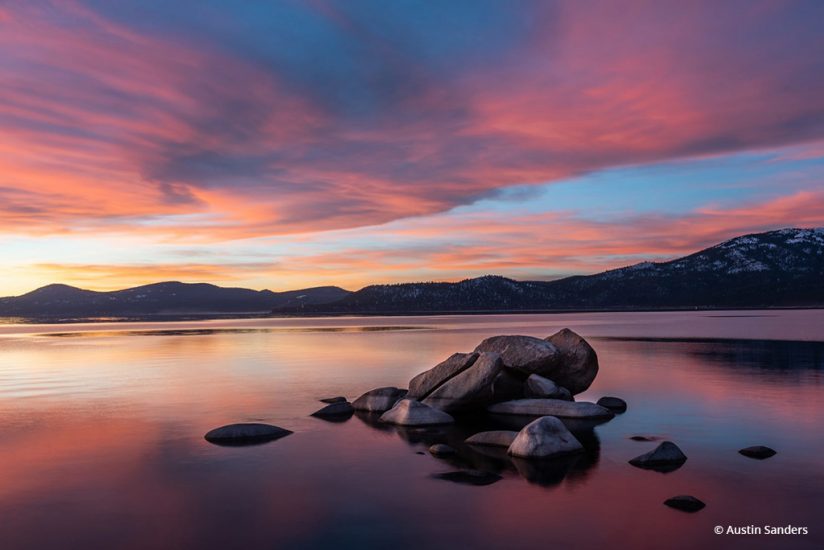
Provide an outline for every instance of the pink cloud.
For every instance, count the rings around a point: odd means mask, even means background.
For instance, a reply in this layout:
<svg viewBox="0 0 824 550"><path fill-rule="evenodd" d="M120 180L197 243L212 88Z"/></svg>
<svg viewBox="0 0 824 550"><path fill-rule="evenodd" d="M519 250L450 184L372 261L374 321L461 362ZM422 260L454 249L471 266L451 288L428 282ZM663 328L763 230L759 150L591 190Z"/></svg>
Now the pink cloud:
<svg viewBox="0 0 824 550"><path fill-rule="evenodd" d="M759 2L733 13L698 2L676 8L654 4L566 4L556 11L534 6L533 31L511 45L501 66L467 64L465 70L438 73L349 12L317 12L357 46L374 48L377 75L406 72L416 91L402 96L361 116L340 114L296 86L293 74L183 34L142 31L70 1L49 6L17 5L5 9L0 45L11 56L0 67L4 85L0 91L0 164L6 187L28 195L38 217L7 210L16 231L41 232L124 226L139 218L186 214L210 215L215 224L200 230L220 239L366 226L443 211L512 184L549 181L607 167L807 141L823 135L824 100L816 93L813 50L795 48L785 36L797 27L796 41L820 46L820 34L805 34L803 18ZM783 16L782 34L775 33Z"/></svg>

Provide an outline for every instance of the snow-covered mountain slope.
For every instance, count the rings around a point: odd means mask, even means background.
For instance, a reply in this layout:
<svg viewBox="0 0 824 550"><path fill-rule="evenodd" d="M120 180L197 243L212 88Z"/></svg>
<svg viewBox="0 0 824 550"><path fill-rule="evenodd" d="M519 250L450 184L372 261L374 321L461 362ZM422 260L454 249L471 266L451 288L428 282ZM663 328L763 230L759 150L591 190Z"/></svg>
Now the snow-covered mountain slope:
<svg viewBox="0 0 824 550"><path fill-rule="evenodd" d="M741 236L685 257L661 263L646 262L589 276L579 276L548 282L521 282L490 276L453 283L420 283L370 286L348 296L339 302L311 308L316 311L377 313L467 311L597 309L637 309L711 307L801 306L824 305L824 229L783 229L764 233Z"/></svg>

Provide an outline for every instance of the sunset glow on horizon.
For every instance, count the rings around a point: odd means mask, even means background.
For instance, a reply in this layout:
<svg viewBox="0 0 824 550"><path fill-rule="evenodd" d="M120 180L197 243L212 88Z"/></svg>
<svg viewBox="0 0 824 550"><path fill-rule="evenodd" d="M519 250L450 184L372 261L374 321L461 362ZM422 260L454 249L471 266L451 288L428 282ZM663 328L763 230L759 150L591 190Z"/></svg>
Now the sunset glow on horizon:
<svg viewBox="0 0 824 550"><path fill-rule="evenodd" d="M436 2L323 1L259 3L56 1L0 3L0 296L20 294L54 281L102 291L168 280L283 290L329 284L355 289L371 283L460 279L494 273L518 279L549 279L688 254L737 235L786 227L824 227L824 3L814 1L646 2L527 2L515 8L506 1Z"/></svg>

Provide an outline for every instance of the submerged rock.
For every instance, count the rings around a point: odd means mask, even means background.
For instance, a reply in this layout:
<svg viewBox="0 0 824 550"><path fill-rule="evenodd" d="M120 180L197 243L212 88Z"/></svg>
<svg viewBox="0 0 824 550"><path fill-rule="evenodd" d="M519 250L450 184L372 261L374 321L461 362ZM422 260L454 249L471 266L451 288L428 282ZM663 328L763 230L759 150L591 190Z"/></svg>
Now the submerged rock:
<svg viewBox="0 0 824 550"><path fill-rule="evenodd" d="M336 403L347 402L347 398L343 396L335 396L337 397L333 397L320 399L320 402L331 404Z"/></svg>
<svg viewBox="0 0 824 550"><path fill-rule="evenodd" d="M380 417L380 421L386 423L404 426L413 426L447 424L454 422L453 417L444 412L412 399L402 399L393 408L386 412Z"/></svg>
<svg viewBox="0 0 824 550"><path fill-rule="evenodd" d="M556 383L549 379L537 374L532 374L527 379L525 385L525 396L532 398L543 398L558 399L568 401L573 401L574 399L571 394L567 389L557 385Z"/></svg>
<svg viewBox="0 0 824 550"><path fill-rule="evenodd" d="M514 415L541 416L554 416L568 418L610 418L615 416L610 410L590 402L573 402L554 399L540 399L534 398L516 400L490 405L487 409L490 413Z"/></svg>
<svg viewBox="0 0 824 550"><path fill-rule="evenodd" d="M512 335L490 337L484 340L476 347L475 352L492 352L500 355L505 367L519 373L524 377L534 373L546 376L555 370L560 359L560 353L554 345L541 339L528 336Z"/></svg>
<svg viewBox="0 0 824 550"><path fill-rule="evenodd" d="M550 372L538 373L552 380L562 387L566 388L574 395L585 391L595 379L599 369L597 354L587 341L570 329L565 328L545 340L550 343L558 350L559 358L555 368Z"/></svg>
<svg viewBox="0 0 824 550"><path fill-rule="evenodd" d="M678 468L686 462L687 458L678 446L669 441L664 441L653 450L630 460L629 463L637 467L656 470L663 472L673 471Z"/></svg>
<svg viewBox="0 0 824 550"><path fill-rule="evenodd" d="M448 358L431 369L419 374L412 379L409 384L409 397L420 400L428 395L439 386L471 366L478 358L478 353L455 353Z"/></svg>
<svg viewBox="0 0 824 550"><path fill-rule="evenodd" d="M356 399L352 404L353 409L370 412L384 412L390 409L401 399L406 395L407 390L400 389L395 387L383 387L368 391Z"/></svg>
<svg viewBox="0 0 824 550"><path fill-rule="evenodd" d="M627 404L624 400L617 397L605 396L600 398L597 402L598 405L602 406L611 410L615 412L622 413L627 410Z"/></svg>
<svg viewBox="0 0 824 550"><path fill-rule="evenodd" d="M569 431L559 419L553 416L544 416L529 424L520 431L508 449L508 454L519 458L544 459L576 453L584 450L582 445Z"/></svg>
<svg viewBox="0 0 824 550"><path fill-rule="evenodd" d="M509 447L515 439L518 434L518 431L500 430L495 430L476 433L465 440L465 443L476 446L490 446Z"/></svg>
<svg viewBox="0 0 824 550"><path fill-rule="evenodd" d="M320 417L337 417L350 416L355 412L353 407L350 403L343 401L345 402L335 402L328 405L313 413L311 416Z"/></svg>
<svg viewBox="0 0 824 550"><path fill-rule="evenodd" d="M704 502L690 495L679 495L664 501L664 504L672 508L687 512L696 512L702 509L706 506Z"/></svg>
<svg viewBox="0 0 824 550"><path fill-rule="evenodd" d="M458 453L454 448L448 445L444 444L434 444L428 448L430 454L436 457L444 457L453 456Z"/></svg>
<svg viewBox="0 0 824 550"><path fill-rule="evenodd" d="M489 485L502 479L502 477L494 473L476 470L460 470L450 472L435 474L432 477L457 483L479 486Z"/></svg>
<svg viewBox="0 0 824 550"><path fill-rule="evenodd" d="M212 430L205 434L205 439L211 443L222 445L245 445L262 443L275 440L284 437L293 433L292 431L272 425L260 423L237 423L223 426Z"/></svg>
<svg viewBox="0 0 824 550"><path fill-rule="evenodd" d="M482 408L492 402L494 381L503 368L503 364L499 355L495 353L480 353L472 365L434 389L422 402L432 407L449 412L453 412Z"/></svg>
<svg viewBox="0 0 824 550"><path fill-rule="evenodd" d="M764 446L752 446L750 447L744 448L738 451L741 454L748 457L762 460L773 456L778 453L771 448Z"/></svg>

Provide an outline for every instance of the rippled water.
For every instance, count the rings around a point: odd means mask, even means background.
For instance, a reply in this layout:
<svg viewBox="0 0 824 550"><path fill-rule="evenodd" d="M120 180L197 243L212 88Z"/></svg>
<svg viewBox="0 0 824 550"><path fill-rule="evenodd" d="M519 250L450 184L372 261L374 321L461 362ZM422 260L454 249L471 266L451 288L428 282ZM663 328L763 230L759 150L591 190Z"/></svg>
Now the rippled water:
<svg viewBox="0 0 824 550"><path fill-rule="evenodd" d="M610 548L823 548L824 446L824 311L581 314L504 316L250 320L154 324L0 325L0 548L327 548L331 547ZM463 449L460 460L450 463L419 452L438 440L458 445L473 427L418 431L390 429L357 416L335 424L307 416L322 405L316 399L341 394L352 398L373 387L406 384L410 377L457 351L471 350L484 336L515 333L547 336L565 325L587 336L600 355L601 373L581 401L614 394L628 400L629 411L599 426L577 426L576 433L588 450L584 455L543 470ZM267 445L233 448L212 446L201 437L211 428L239 420L272 422L296 433ZM680 470L666 474L635 469L626 462L657 444L629 440L636 433L673 439L690 458ZM717 536L714 525L807 525L811 534L794 536ZM458 485L431 476L466 466L497 472L504 479L484 487ZM703 511L690 515L664 507L664 499L688 492L708 503ZM774 447L779 454L763 462L742 457L736 450L757 443Z"/></svg>

